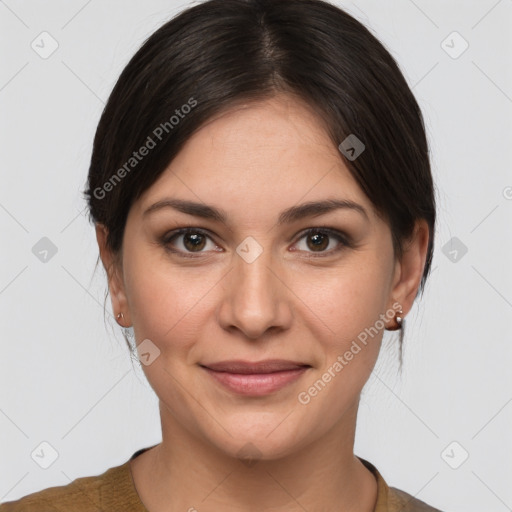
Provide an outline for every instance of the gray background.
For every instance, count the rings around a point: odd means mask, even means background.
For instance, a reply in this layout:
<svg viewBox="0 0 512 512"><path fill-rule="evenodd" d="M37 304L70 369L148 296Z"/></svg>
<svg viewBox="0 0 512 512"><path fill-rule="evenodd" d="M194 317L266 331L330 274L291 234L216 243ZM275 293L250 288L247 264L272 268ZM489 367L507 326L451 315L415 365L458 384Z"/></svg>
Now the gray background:
<svg viewBox="0 0 512 512"><path fill-rule="evenodd" d="M146 37L188 3L158 0L63 1L0 0L1 65L0 70L1 153L0 226L2 241L0 276L1 353L0 372L0 502L13 500L46 487L69 484L75 478L98 474L127 460L135 450L161 441L157 401L137 363L134 369L107 300L107 324L103 320L103 299L106 283L101 266L94 272L97 250L93 227L87 221L82 197L95 127L108 94L124 66ZM371 29L397 59L424 112L432 153L433 170L438 189L439 220L432 274L425 293L408 316L403 376L398 375L396 339L386 332L381 357L362 395L355 452L375 464L389 483L447 511L512 511L512 342L512 245L511 241L512 199L511 145L512 125L512 0L452 1L405 0L337 2ZM40 57L56 40L58 49L46 58Z"/></svg>

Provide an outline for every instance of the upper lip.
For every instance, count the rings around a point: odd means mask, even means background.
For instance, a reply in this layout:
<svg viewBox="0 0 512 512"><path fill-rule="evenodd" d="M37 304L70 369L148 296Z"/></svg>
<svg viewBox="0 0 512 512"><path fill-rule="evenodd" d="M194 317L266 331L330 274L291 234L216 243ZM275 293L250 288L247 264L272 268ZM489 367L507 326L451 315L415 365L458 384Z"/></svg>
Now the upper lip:
<svg viewBox="0 0 512 512"><path fill-rule="evenodd" d="M310 365L304 363L300 363L288 360L276 359L271 360L265 360L257 362L252 362L240 360L221 361L214 363L202 364L201 366L217 371L241 374L263 374L289 370L293 370L305 367L310 367Z"/></svg>

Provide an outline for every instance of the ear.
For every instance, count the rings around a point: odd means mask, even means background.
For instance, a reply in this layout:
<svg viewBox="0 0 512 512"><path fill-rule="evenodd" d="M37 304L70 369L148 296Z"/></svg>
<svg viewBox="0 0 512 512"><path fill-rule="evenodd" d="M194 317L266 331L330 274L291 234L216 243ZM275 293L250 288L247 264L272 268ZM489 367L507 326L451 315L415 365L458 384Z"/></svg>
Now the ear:
<svg viewBox="0 0 512 512"><path fill-rule="evenodd" d="M405 242L402 257L400 261L396 260L391 295L392 300L397 302L401 305L404 317L411 309L417 294L423 273L426 260L429 238L429 231L428 224L425 219L418 219L415 224L415 227L411 238Z"/></svg>
<svg viewBox="0 0 512 512"><path fill-rule="evenodd" d="M122 269L118 260L107 245L107 239L108 229L102 224L96 223L96 237L99 247L100 257L107 274L108 280L108 284L115 318L119 313L123 312L123 318L117 322L128 328L131 324L130 313L124 287L124 282L122 276Z"/></svg>

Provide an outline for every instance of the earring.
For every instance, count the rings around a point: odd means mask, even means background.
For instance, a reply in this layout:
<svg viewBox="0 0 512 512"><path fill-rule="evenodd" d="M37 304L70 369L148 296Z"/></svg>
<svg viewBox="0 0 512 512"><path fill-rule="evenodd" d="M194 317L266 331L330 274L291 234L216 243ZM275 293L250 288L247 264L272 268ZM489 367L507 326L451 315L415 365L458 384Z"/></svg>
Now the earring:
<svg viewBox="0 0 512 512"><path fill-rule="evenodd" d="M123 319L124 321L124 316L122 312L120 312L116 317L117 320L120 326L121 325L122 327L122 322L121 324L120 319Z"/></svg>
<svg viewBox="0 0 512 512"><path fill-rule="evenodd" d="M390 327L386 327L386 330L390 331L394 331L399 330L402 328L403 316L403 312L401 308L399 311L395 313L395 317L394 317L396 324L395 326Z"/></svg>

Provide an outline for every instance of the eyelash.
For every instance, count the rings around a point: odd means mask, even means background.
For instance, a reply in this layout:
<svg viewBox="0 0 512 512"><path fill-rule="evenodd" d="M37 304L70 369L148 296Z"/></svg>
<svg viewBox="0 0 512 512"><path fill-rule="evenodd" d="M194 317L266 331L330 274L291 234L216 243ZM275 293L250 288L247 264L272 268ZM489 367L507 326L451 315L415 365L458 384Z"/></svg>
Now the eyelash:
<svg viewBox="0 0 512 512"><path fill-rule="evenodd" d="M350 248L354 246L348 237L339 231L335 229L327 227L317 227L315 228L310 228L300 233L297 238L295 244L303 238L313 234L323 234L335 238L340 244L337 248L317 253L311 252L308 258L326 257L338 252L345 247ZM208 238L215 243L211 236L204 230L200 228L190 228L182 228L168 233L162 237L160 242L166 250L181 257L188 258L197 258L201 257L202 253L188 253L170 248L170 243L180 236L188 233L200 234Z"/></svg>

